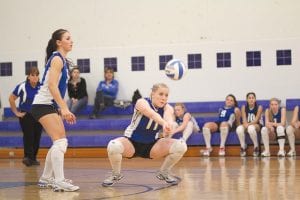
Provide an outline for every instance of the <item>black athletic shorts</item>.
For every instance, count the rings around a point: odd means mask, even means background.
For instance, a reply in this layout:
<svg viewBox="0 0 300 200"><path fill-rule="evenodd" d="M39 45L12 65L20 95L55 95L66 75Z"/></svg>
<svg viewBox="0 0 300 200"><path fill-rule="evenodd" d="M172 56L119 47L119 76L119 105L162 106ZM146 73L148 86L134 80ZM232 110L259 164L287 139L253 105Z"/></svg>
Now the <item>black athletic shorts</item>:
<svg viewBox="0 0 300 200"><path fill-rule="evenodd" d="M48 114L56 113L59 114L57 108L56 108L52 105L37 104L33 104L31 109L31 113L32 115L37 121L42 117Z"/></svg>
<svg viewBox="0 0 300 200"><path fill-rule="evenodd" d="M135 149L135 153L133 157L139 157L146 158L150 158L150 152L152 148L158 140L155 141L155 142L147 144L142 143L133 141L133 140L130 139L132 138L128 138L131 142L133 145Z"/></svg>
<svg viewBox="0 0 300 200"><path fill-rule="evenodd" d="M234 122L231 127L229 124L229 132L234 131L235 131L237 127L236 128L236 123ZM220 132L220 125L222 122L215 121L216 125L217 123L218 129L217 131Z"/></svg>

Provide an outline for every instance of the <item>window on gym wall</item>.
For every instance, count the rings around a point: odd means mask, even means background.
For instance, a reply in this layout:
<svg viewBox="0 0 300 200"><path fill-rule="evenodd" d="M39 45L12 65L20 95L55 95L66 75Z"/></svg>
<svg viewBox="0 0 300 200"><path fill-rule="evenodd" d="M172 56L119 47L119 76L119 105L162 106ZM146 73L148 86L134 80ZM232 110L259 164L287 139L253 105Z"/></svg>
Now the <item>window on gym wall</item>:
<svg viewBox="0 0 300 200"><path fill-rule="evenodd" d="M29 75L29 71L31 67L38 67L38 62L36 61L25 61L25 75Z"/></svg>
<svg viewBox="0 0 300 200"><path fill-rule="evenodd" d="M216 54L217 58L217 68L224 68L231 67L231 53L229 52L221 52Z"/></svg>
<svg viewBox="0 0 300 200"><path fill-rule="evenodd" d="M12 76L12 62L6 62L4 63L0 63L0 76Z"/></svg>
<svg viewBox="0 0 300 200"><path fill-rule="evenodd" d="M173 59L173 55L160 55L159 58L159 70L164 70L167 63L169 61L172 59Z"/></svg>
<svg viewBox="0 0 300 200"><path fill-rule="evenodd" d="M261 66L261 52L259 51L247 51L246 54L246 66L248 67Z"/></svg>
<svg viewBox="0 0 300 200"><path fill-rule="evenodd" d="M291 65L292 63L292 59L291 50L289 49L285 49L287 50L278 50L276 51L277 65Z"/></svg>
<svg viewBox="0 0 300 200"><path fill-rule="evenodd" d="M104 58L104 67L108 67L112 68L116 73L117 71L117 58L115 57L110 57L108 58Z"/></svg>
<svg viewBox="0 0 300 200"><path fill-rule="evenodd" d="M188 69L191 69L202 68L202 55L200 54L188 54Z"/></svg>
<svg viewBox="0 0 300 200"><path fill-rule="evenodd" d="M137 57L131 57L131 67L132 69L130 70L135 71L145 71L145 60L144 56L139 56Z"/></svg>
<svg viewBox="0 0 300 200"><path fill-rule="evenodd" d="M81 73L90 73L90 59L77 59L77 64Z"/></svg>

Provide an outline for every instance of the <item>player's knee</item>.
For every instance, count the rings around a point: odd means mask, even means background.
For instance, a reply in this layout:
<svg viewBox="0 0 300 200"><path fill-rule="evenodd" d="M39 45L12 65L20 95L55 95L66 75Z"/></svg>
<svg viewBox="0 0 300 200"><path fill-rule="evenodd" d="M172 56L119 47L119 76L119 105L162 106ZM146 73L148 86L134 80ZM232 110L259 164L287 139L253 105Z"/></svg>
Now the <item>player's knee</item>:
<svg viewBox="0 0 300 200"><path fill-rule="evenodd" d="M288 136L293 135L294 135L295 129L294 130L293 126L289 125L286 130L286 132Z"/></svg>
<svg viewBox="0 0 300 200"><path fill-rule="evenodd" d="M239 136L240 135L244 134L244 127L241 125L237 127L236 132Z"/></svg>
<svg viewBox="0 0 300 200"><path fill-rule="evenodd" d="M120 141L116 140L112 140L108 143L107 150L108 154L112 155L115 154L122 154L124 151L124 147L122 143Z"/></svg>
<svg viewBox="0 0 300 200"><path fill-rule="evenodd" d="M284 127L283 126L279 126L276 128L277 136L278 137L284 137L285 135Z"/></svg>
<svg viewBox="0 0 300 200"><path fill-rule="evenodd" d="M209 135L210 133L210 129L206 127L203 127L203 134L205 135Z"/></svg>
<svg viewBox="0 0 300 200"><path fill-rule="evenodd" d="M256 129L254 125L249 125L247 129L247 130L250 135L256 134Z"/></svg>
<svg viewBox="0 0 300 200"><path fill-rule="evenodd" d="M62 138L62 139L55 140L53 144L53 148L52 146L53 149L58 149L58 150L63 152L64 153L66 152L68 144L68 140L66 138Z"/></svg>
<svg viewBox="0 0 300 200"><path fill-rule="evenodd" d="M187 150L187 146L186 142L182 139L179 139L175 140L173 144L171 146L169 150L169 153L177 153L184 154Z"/></svg>

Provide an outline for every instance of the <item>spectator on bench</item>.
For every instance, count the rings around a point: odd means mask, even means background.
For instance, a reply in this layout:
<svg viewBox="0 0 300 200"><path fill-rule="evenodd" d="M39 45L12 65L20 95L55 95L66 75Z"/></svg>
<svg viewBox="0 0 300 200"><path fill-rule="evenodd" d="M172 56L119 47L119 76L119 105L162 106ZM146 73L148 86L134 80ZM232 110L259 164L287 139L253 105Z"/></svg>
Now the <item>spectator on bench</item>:
<svg viewBox="0 0 300 200"><path fill-rule="evenodd" d="M76 114L82 109L86 107L88 102L88 98L86 82L84 78L80 77L80 71L78 66L74 66L71 71L70 74L70 78L68 82L68 92L69 98L67 102L68 107L70 111L74 114Z"/></svg>
<svg viewBox="0 0 300 200"><path fill-rule="evenodd" d="M200 129L197 122L193 116L187 111L185 105L182 103L176 103L174 107L174 113L175 117L174 128L173 134L180 132L183 132L182 140L187 141L190 136L193 132L199 132L200 130Z"/></svg>
<svg viewBox="0 0 300 200"><path fill-rule="evenodd" d="M114 79L114 70L111 68L106 67L104 71L104 80L100 82L97 88L96 95L94 102L94 106L92 114L90 115L90 119L94 119L98 117L98 113L102 111L107 107L115 105L114 104L114 100L116 99L118 92L118 88L119 84L117 80Z"/></svg>
<svg viewBox="0 0 300 200"><path fill-rule="evenodd" d="M263 157L268 157L270 156L269 143L270 139L273 140L277 139L279 146L279 150L276 156L283 157L285 156L284 146L285 142L285 137L286 115L286 110L285 108L280 106L281 101L280 100L276 98L271 98L269 107L265 112L265 125L262 129L261 131L261 135L264 146L264 152L260 155Z"/></svg>
<svg viewBox="0 0 300 200"><path fill-rule="evenodd" d="M209 156L212 151L211 142L211 134L220 131L220 137L221 139L219 152L219 156L225 156L225 143L229 132L233 130L239 125L240 125L240 121L241 113L239 107L238 109L238 104L234 95L230 94L226 96L226 98L224 107L220 108L218 118L218 120L214 122L208 122L204 124L203 129L203 134L206 146L206 149L201 153L205 156Z"/></svg>
<svg viewBox="0 0 300 200"><path fill-rule="evenodd" d="M256 99L256 94L253 92L248 92L246 96L246 98L247 102L245 106L244 104L241 109L242 117L242 124L237 127L236 132L240 141L241 149L240 155L243 157L247 155L246 154L247 145L245 142L245 133L246 131L249 135L253 143L254 147L253 156L255 157L259 156L259 150L257 133L260 131L263 124L262 119L262 114L263 108L262 106L257 104Z"/></svg>

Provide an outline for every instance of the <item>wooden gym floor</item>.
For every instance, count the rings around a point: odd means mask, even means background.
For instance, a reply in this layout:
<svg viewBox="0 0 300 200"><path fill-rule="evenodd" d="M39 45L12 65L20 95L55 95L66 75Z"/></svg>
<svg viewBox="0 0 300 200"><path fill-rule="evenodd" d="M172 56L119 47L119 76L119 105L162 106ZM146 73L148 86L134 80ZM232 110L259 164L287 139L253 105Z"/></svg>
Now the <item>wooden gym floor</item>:
<svg viewBox="0 0 300 200"><path fill-rule="evenodd" d="M41 166L25 167L19 158L0 159L0 199L26 199L30 200L41 199L60 199L64 200L79 199L90 199L94 200L101 199L176 199L184 200L189 199L226 199L230 200L241 199L268 199L272 200L283 199L300 199L300 167L300 161L299 157L291 158L280 158L274 157L266 158L214 157L209 158L197 157L185 157L174 167L173 172L181 181L177 186L171 186L162 181L156 180L155 173L161 164L162 160L154 160L138 158L128 159L123 159L123 173L125 176L120 182L109 188L102 187L101 183L108 174L110 170L109 162L107 158L65 158L65 173L66 177L71 179L80 187L80 191L76 192L54 192L49 189L40 189L35 185L42 172L44 160L40 158Z"/></svg>

